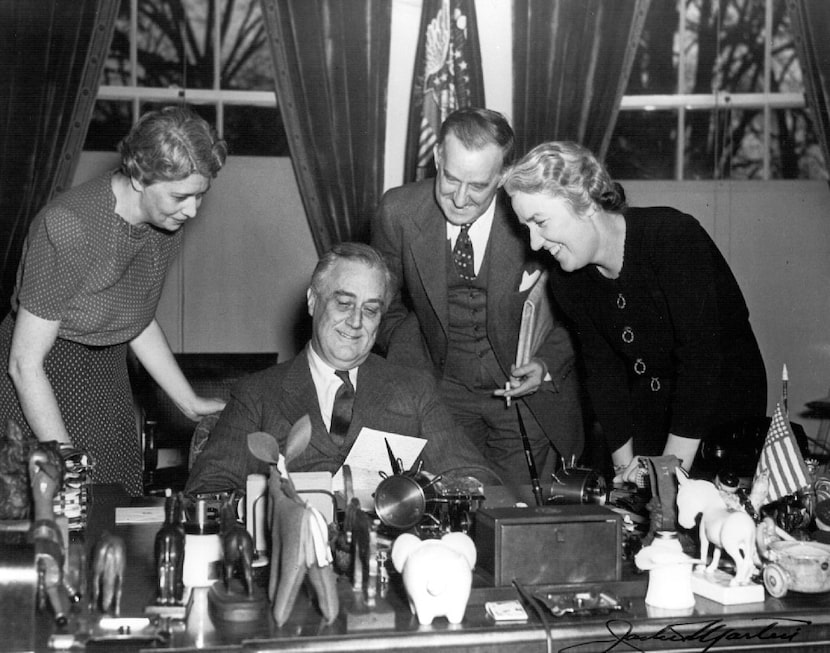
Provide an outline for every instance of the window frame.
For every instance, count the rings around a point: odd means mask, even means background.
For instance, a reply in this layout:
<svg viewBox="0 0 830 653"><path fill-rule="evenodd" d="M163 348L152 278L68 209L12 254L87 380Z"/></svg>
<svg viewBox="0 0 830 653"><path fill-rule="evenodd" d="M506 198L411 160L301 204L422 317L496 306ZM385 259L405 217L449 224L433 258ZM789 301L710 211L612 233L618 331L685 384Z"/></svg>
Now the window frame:
<svg viewBox="0 0 830 653"><path fill-rule="evenodd" d="M764 55L763 91L758 93L736 93L717 91L707 94L690 94L684 92L687 59L684 48L678 48L677 85L679 92L674 94L644 95L623 95L619 111L644 111L667 110L677 111L677 138L675 144L675 165L674 180L684 181L685 149L685 121L687 111L715 111L737 109L763 109L764 142L761 179L750 179L745 181L769 181L771 172L770 158L771 142L771 111L785 109L806 109L806 102L803 93L787 92L770 93L770 78L772 66L772 43L770 38L765 38ZM685 0L677 0L679 20L678 30L680 42L685 42L686 26ZM772 0L765 0L765 34L770 34L772 29Z"/></svg>

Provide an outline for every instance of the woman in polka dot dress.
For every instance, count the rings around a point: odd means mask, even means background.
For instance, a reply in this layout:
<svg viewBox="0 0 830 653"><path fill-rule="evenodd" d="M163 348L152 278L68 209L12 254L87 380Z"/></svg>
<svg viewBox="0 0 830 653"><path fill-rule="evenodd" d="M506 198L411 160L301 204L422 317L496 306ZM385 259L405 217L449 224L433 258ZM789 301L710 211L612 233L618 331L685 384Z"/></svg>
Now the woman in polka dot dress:
<svg viewBox="0 0 830 653"><path fill-rule="evenodd" d="M119 146L120 169L68 190L42 209L32 222L19 265L11 312L0 326L0 352L10 371L0 377L0 430L10 417L42 441L55 440L88 452L93 462L92 479L99 483L120 483L132 495L142 494L142 459L127 369L127 346L187 417L195 420L225 407L221 400L198 397L182 373L154 316L167 270L180 249L183 223L194 217L211 182L226 161L226 145L205 121L186 107L169 107L143 115Z"/></svg>
<svg viewBox="0 0 830 653"><path fill-rule="evenodd" d="M697 219L669 207L628 208L620 185L613 183L604 167L587 149L570 142L551 142L538 145L510 170L504 182L519 220L529 228L531 247L548 251L558 264L551 267L551 287L558 303L574 325L586 374L586 388L618 480L633 481L639 473L639 456L675 455L688 471L696 455L701 440L742 421L763 417L766 412L767 374L741 290L725 259Z"/></svg>

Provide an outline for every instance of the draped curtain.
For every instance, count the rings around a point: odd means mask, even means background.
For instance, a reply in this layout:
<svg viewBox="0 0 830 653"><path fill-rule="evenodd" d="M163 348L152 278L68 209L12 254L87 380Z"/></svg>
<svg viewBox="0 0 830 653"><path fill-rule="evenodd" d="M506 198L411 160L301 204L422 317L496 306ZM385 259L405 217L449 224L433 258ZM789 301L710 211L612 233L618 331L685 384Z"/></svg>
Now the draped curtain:
<svg viewBox="0 0 830 653"><path fill-rule="evenodd" d="M570 140L582 143L603 160L607 151L621 101L631 69L650 0L514 0L513 13L514 97L514 126L517 136L517 151L520 156L540 142L552 140Z"/></svg>
<svg viewBox="0 0 830 653"><path fill-rule="evenodd" d="M796 48L804 82L806 102L812 111L816 131L820 141L826 167L830 169L830 43L827 36L827 31L830 24L830 3L826 0L787 0L787 6L791 21Z"/></svg>
<svg viewBox="0 0 830 653"><path fill-rule="evenodd" d="M288 137L292 160L317 251L321 254L338 242L350 240L368 242L371 217L382 193L386 117L385 112L391 26L391 2L383 0L261 0L275 68L277 98Z"/></svg>
<svg viewBox="0 0 830 653"><path fill-rule="evenodd" d="M113 33L119 3L106 0L0 0L0 153L0 315L5 314L14 285L16 269L29 223L39 209L57 193L70 186L91 117L101 73Z"/></svg>

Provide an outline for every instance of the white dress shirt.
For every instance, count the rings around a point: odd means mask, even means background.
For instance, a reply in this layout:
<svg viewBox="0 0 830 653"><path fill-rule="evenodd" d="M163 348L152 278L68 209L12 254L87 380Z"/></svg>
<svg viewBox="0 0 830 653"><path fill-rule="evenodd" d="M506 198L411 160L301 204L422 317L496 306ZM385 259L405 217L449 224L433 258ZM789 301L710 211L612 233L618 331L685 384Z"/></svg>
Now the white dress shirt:
<svg viewBox="0 0 830 653"><path fill-rule="evenodd" d="M323 361L310 344L307 350L310 371L315 388L322 417L327 430L330 430L332 412L337 391L343 382L335 373L335 369ZM349 376L356 393L357 384L358 368L349 370Z"/></svg>
<svg viewBox="0 0 830 653"><path fill-rule="evenodd" d="M474 269L476 277L480 270L483 258L489 238L495 211L496 198L494 198L487 210L471 224L468 232L473 248ZM452 250L460 233L461 227L447 222L446 225L447 233L447 237L450 242L450 249Z"/></svg>

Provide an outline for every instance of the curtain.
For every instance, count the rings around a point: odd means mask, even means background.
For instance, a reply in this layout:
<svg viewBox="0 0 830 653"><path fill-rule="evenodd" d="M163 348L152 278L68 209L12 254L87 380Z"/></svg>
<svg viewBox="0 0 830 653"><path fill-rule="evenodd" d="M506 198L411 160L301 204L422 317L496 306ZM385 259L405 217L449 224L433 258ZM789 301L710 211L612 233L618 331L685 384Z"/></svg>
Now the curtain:
<svg viewBox="0 0 830 653"><path fill-rule="evenodd" d="M830 44L826 33L830 22L830 3L826 0L787 0L787 6L792 24L797 53L803 76L807 106L812 110L816 132L819 138L826 167L830 170Z"/></svg>
<svg viewBox="0 0 830 653"><path fill-rule="evenodd" d="M70 186L95 102L99 81L114 29L118 3L106 0L0 0L0 161L0 316L7 311L23 242L31 219L54 195Z"/></svg>
<svg viewBox="0 0 830 653"><path fill-rule="evenodd" d="M414 77L406 144L404 181L413 181L435 175L433 150L441 124L454 109L470 106L483 107L485 101L481 60L474 0L424 0L415 63Z"/></svg>
<svg viewBox="0 0 830 653"><path fill-rule="evenodd" d="M382 192L386 117L385 112L391 26L391 2L386 0L261 0L275 68L277 98L288 138L293 164L317 251L321 254L338 242L350 240L368 242L371 218Z"/></svg>
<svg viewBox="0 0 830 653"><path fill-rule="evenodd" d="M589 148L601 159L605 157L637 47L650 0L514 0L513 15L514 83L514 126L517 136L517 152L520 156L540 142L551 140L573 140Z"/></svg>

